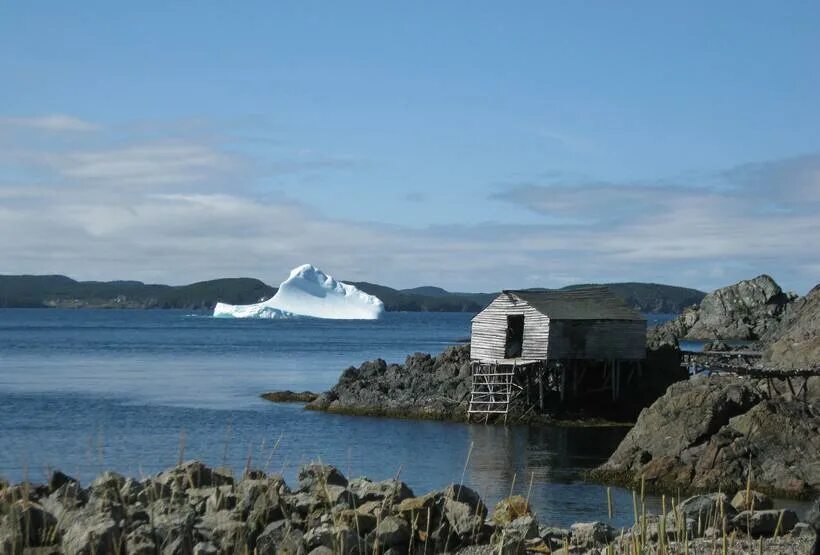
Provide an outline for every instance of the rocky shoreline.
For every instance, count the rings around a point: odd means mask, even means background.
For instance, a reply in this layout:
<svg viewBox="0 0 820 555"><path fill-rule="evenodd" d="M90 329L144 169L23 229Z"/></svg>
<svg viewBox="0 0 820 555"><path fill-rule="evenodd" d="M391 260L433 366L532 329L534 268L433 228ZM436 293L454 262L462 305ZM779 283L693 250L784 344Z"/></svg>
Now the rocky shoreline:
<svg viewBox="0 0 820 555"><path fill-rule="evenodd" d="M820 377L810 379L806 398L795 399L789 394L769 396L765 385L752 380L733 377L695 378L675 384L655 403L641 414L636 423L607 462L588 474L589 479L632 487L643 481L650 490L667 492L684 491L737 490L750 481L754 488L779 497L810 498L820 494ZM789 391L785 384L780 384L780 391Z"/></svg>
<svg viewBox="0 0 820 555"><path fill-rule="evenodd" d="M64 473L54 472L48 484L0 484L0 554L69 555L114 553L126 555L296 554L401 554L416 553L509 554L540 553L583 554L620 553L710 553L724 545L723 553L746 553L760 549L767 553L811 553L816 541L817 507L800 523L800 515L791 510L773 510L764 494L742 489L731 502L725 494L700 495L678 502L670 499L669 510L660 516L648 514L636 496L635 525L617 530L605 522L576 523L564 530L539 523L524 496L513 496L499 502L491 513L477 493L461 483L417 496L404 482L393 480L374 482L364 478L348 479L332 466L310 463L299 470L297 488L291 489L281 476L247 469L241 479L193 460L140 481L107 471L86 487Z"/></svg>
<svg viewBox="0 0 820 555"><path fill-rule="evenodd" d="M435 420L466 421L471 382L470 371L470 344L447 347L440 355L417 353L408 356L404 364L391 364L379 359L362 363L359 367L350 367L342 373L336 385L306 404L306 409L340 414ZM641 410L661 395L669 384L687 375L679 366L679 353L673 348L664 346L648 352L646 377L632 393L629 399L618 403L572 404L560 404L551 399L548 405L554 407L550 413L539 414L520 398L511 403L507 423L518 424L599 426L604 425L631 425ZM269 399L279 396L281 391L262 395ZM665 371L653 371L664 367Z"/></svg>

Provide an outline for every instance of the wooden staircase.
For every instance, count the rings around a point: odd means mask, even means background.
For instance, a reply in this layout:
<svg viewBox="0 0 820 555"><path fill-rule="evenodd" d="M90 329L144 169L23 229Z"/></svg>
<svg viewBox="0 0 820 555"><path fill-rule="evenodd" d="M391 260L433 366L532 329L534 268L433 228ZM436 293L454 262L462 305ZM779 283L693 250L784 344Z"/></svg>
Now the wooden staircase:
<svg viewBox="0 0 820 555"><path fill-rule="evenodd" d="M510 404L514 391L522 388L514 383L516 365L501 365L494 363L473 362L471 370L471 397L467 417L469 423L476 414L479 421L484 416L485 423L489 421L491 415L504 415L504 420L506 424Z"/></svg>

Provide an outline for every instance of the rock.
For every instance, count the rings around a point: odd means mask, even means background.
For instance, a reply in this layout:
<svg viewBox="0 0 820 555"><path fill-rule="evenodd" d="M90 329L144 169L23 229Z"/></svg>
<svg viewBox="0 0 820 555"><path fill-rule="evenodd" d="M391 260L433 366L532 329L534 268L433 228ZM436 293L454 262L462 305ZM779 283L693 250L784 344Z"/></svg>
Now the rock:
<svg viewBox="0 0 820 555"><path fill-rule="evenodd" d="M274 555L276 552L276 546L282 543L289 530L289 526L287 520L279 520L268 525L258 536L256 540L256 549L259 555Z"/></svg>
<svg viewBox="0 0 820 555"><path fill-rule="evenodd" d="M163 486L168 486L173 490L179 490L183 491L189 488L196 488L217 486L234 484L233 478L223 473L214 470L208 467L199 461L188 461L172 469L161 473L157 476L156 481Z"/></svg>
<svg viewBox="0 0 820 555"><path fill-rule="evenodd" d="M125 541L125 552L129 555L155 555L157 552L157 547L153 537L153 532L150 525L142 524L131 530L127 535Z"/></svg>
<svg viewBox="0 0 820 555"><path fill-rule="evenodd" d="M251 551L246 544L246 524L233 519L233 514L229 511L224 510L209 515L203 519L203 523L210 532L210 541L217 546L219 553L242 553Z"/></svg>
<svg viewBox="0 0 820 555"><path fill-rule="evenodd" d="M442 419L449 418L460 418L465 414L466 404L462 402L469 393L470 382L469 359L469 344L450 347L436 357L418 352L407 357L404 365L389 364L380 359L363 363L360 367L347 368L335 386L307 405L308 409L345 413Z"/></svg>
<svg viewBox="0 0 820 555"><path fill-rule="evenodd" d="M700 535L706 529L713 526L720 530L722 527L721 518L728 523L737 513L734 507L730 504L727 496L721 492L712 494L696 495L683 500L677 507L677 514L686 521L690 520L696 523L695 534Z"/></svg>
<svg viewBox="0 0 820 555"><path fill-rule="evenodd" d="M680 339L700 340L729 339L754 340L763 339L775 333L788 304L796 298L793 294L784 293L774 280L765 274L750 280L745 280L733 285L719 289L707 295L698 306L687 309L676 319L659 326L657 333Z"/></svg>
<svg viewBox="0 0 820 555"><path fill-rule="evenodd" d="M483 530L484 520L483 516L477 514L468 503L457 501L449 498L445 498L444 507L444 514L452 534L456 536L459 543L464 544L476 543L477 538L479 538Z"/></svg>
<svg viewBox="0 0 820 555"><path fill-rule="evenodd" d="M332 548L322 545L317 547L310 551L309 550L309 555L334 555L334 552Z"/></svg>
<svg viewBox="0 0 820 555"><path fill-rule="evenodd" d="M783 510L778 510L744 511L738 514L730 521L733 528L741 530L750 535L755 536L773 536L776 530L780 535L790 532L798 522L798 516L794 511L787 509Z"/></svg>
<svg viewBox="0 0 820 555"><path fill-rule="evenodd" d="M352 530L356 531L358 535L363 536L375 529L378 521L376 516L362 512L358 510L347 509L342 511L337 514L339 524Z"/></svg>
<svg viewBox="0 0 820 555"><path fill-rule="evenodd" d="M275 391L263 393L261 397L269 401L279 403L306 403L315 401L318 396L318 394L309 391L295 392L288 390L282 391Z"/></svg>
<svg viewBox="0 0 820 555"><path fill-rule="evenodd" d="M6 517L6 525L15 537L19 537L24 547L33 547L53 545L59 541L59 532L57 526L57 519L40 505L29 501L22 500L14 503L9 507Z"/></svg>
<svg viewBox="0 0 820 555"><path fill-rule="evenodd" d="M108 497L117 498L120 490L124 485L126 480L124 476L116 472L106 471L93 480L89 487L91 496L102 497Z"/></svg>
<svg viewBox="0 0 820 555"><path fill-rule="evenodd" d="M153 529L156 543L163 550L173 545L181 547L188 546L193 546L193 529L198 516L194 509L188 506L171 504L165 500L157 500L147 509L150 517L150 523Z"/></svg>
<svg viewBox="0 0 820 555"><path fill-rule="evenodd" d="M148 505L160 499L169 499L172 495L172 490L170 484L150 479L140 482L139 490L135 498L144 505Z"/></svg>
<svg viewBox="0 0 820 555"><path fill-rule="evenodd" d="M488 511L478 493L466 486L462 485L452 484L443 491L443 498L465 503L469 506L471 511L483 519L486 517Z"/></svg>
<svg viewBox="0 0 820 555"><path fill-rule="evenodd" d="M531 509L525 498L519 495L515 495L499 501L496 505L492 517L493 522L502 527L523 516L531 515Z"/></svg>
<svg viewBox="0 0 820 555"><path fill-rule="evenodd" d="M357 506L369 501L387 501L387 505L394 505L414 496L412 490L403 482L396 480L386 480L378 482L373 482L365 478L358 478L350 481L348 485L348 490L354 495Z"/></svg>
<svg viewBox="0 0 820 555"><path fill-rule="evenodd" d="M123 551L121 530L116 522L105 515L93 514L86 514L83 518L77 519L64 533L61 545L65 555L93 555L103 553L117 553Z"/></svg>
<svg viewBox="0 0 820 555"><path fill-rule="evenodd" d="M309 552L317 547L324 546L332 549L334 545L334 528L329 524L324 524L308 530L304 537L304 541Z"/></svg>
<svg viewBox="0 0 820 555"><path fill-rule="evenodd" d="M53 493L59 489L63 486L70 483L78 483L77 480L65 474L58 470L54 470L51 474L49 479L48 486L49 493Z"/></svg>
<svg viewBox="0 0 820 555"><path fill-rule="evenodd" d="M339 486L346 487L348 483L347 479L333 466L314 463L300 467L298 474L298 479L301 490L315 492L319 489L325 486Z"/></svg>
<svg viewBox="0 0 820 555"><path fill-rule="evenodd" d="M543 543L543 541L538 535L538 525L530 514L513 519L495 532L493 539L494 553L499 553L503 555L514 555L526 553L528 545L527 540L536 539Z"/></svg>
<svg viewBox="0 0 820 555"><path fill-rule="evenodd" d="M205 505L205 512L217 512L225 510L231 510L235 508L237 504L237 495L232 491L232 486L223 486L219 487L213 488L213 492L207 499Z"/></svg>
<svg viewBox="0 0 820 555"><path fill-rule="evenodd" d="M303 555L307 553L303 539L304 535L300 530L291 528L287 532L279 543L275 546L275 553L278 555Z"/></svg>
<svg viewBox="0 0 820 555"><path fill-rule="evenodd" d="M796 300L787 307L780 326L776 331L772 340L764 352L764 358L767 363L783 368L808 368L820 363L820 285L816 285L806 296Z"/></svg>
<svg viewBox="0 0 820 555"><path fill-rule="evenodd" d="M402 548L408 545L410 538L410 529L406 521L395 516L388 516L378 523L377 527L367 536L368 544L373 545L375 551L379 552L394 547Z"/></svg>
<svg viewBox="0 0 820 555"><path fill-rule="evenodd" d="M590 473L590 478L636 487L643 476L649 490L743 490L746 486L750 460L754 486L786 496L806 496L820 490L820 399L803 402L779 398L765 399L750 380L733 377L713 377L685 381L672 385L663 396L641 413L636 423L606 463Z"/></svg>
<svg viewBox="0 0 820 555"><path fill-rule="evenodd" d="M571 533L570 529L546 526L540 526L538 533L539 535L549 547L553 551L562 547L565 541L569 543Z"/></svg>
<svg viewBox="0 0 820 555"><path fill-rule="evenodd" d="M217 547L213 543L207 542L199 542L194 546L193 551L193 555L219 555L220 552Z"/></svg>
<svg viewBox="0 0 820 555"><path fill-rule="evenodd" d="M748 510L767 510L773 508L773 502L768 496L763 493L753 490L739 490L732 499L731 504L736 510L740 512Z"/></svg>
<svg viewBox="0 0 820 555"><path fill-rule="evenodd" d="M312 494L304 492L298 492L298 493L285 497L286 504L287 503L292 511L304 517L316 507L321 505L320 499Z"/></svg>
<svg viewBox="0 0 820 555"><path fill-rule="evenodd" d="M615 530L607 524L602 522L589 522L585 523L576 523L570 526L570 533L573 545L586 549L600 547L614 540L616 536Z"/></svg>

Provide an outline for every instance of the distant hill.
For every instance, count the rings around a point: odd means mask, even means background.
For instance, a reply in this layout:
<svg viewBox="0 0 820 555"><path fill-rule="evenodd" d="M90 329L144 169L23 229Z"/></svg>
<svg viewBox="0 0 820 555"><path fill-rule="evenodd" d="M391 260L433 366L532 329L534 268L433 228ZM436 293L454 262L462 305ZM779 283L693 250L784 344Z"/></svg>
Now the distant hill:
<svg viewBox="0 0 820 555"><path fill-rule="evenodd" d="M256 279L246 278L229 278L205 281L183 286L173 286L142 283L138 281L80 282L62 275L46 276L0 276L0 307L130 308L170 308L209 309L218 301L240 304L253 303L273 295L277 290Z"/></svg>
<svg viewBox="0 0 820 555"><path fill-rule="evenodd" d="M125 308L166 308L211 309L217 301L233 304L250 304L274 296L276 289L259 280L250 278L228 278L204 281L182 286L147 284L138 281L80 282L61 275L0 275L0 307ZM400 290L366 282L346 282L382 299L388 311L471 312L478 312L493 300L498 293L468 293L450 292L438 287L426 286ZM632 306L643 312L656 313L679 313L686 307L700 302L706 294L698 290L666 285L642 283L614 283L605 285ZM585 285L574 285L563 289L579 288Z"/></svg>

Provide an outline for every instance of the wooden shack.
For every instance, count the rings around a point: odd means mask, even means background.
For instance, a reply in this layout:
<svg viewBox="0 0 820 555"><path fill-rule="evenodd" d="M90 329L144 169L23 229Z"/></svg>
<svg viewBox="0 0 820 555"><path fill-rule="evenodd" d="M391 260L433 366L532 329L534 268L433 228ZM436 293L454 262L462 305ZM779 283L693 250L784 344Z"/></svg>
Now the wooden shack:
<svg viewBox="0 0 820 555"><path fill-rule="evenodd" d="M545 396L549 391L557 392L560 400L583 393L580 389L608 390L615 401L620 396L622 372L627 371L627 382L641 369L640 363L646 356L646 321L639 312L631 308L604 286L560 291L504 291L472 320L471 345L472 373L472 392L469 414L505 414L514 395L524 395L530 403L536 397L539 409L544 410ZM589 385L597 382L603 385L593 387Z"/></svg>

